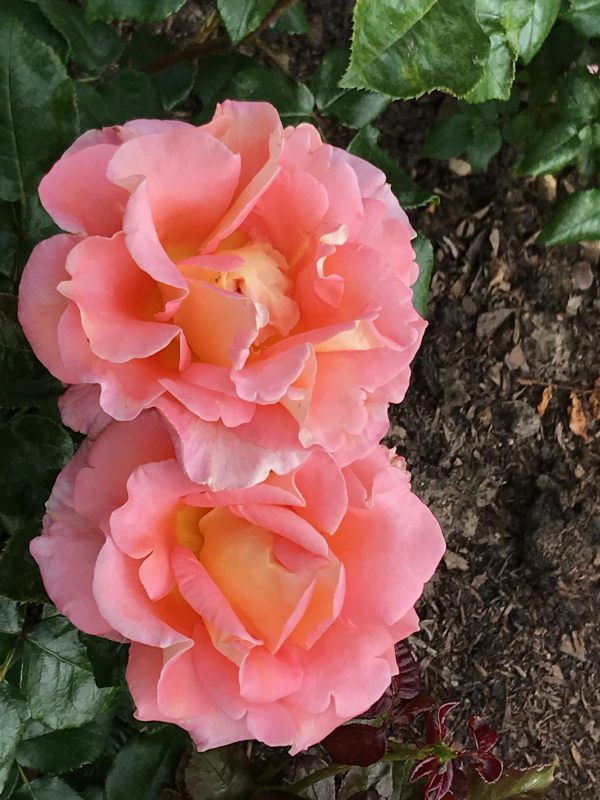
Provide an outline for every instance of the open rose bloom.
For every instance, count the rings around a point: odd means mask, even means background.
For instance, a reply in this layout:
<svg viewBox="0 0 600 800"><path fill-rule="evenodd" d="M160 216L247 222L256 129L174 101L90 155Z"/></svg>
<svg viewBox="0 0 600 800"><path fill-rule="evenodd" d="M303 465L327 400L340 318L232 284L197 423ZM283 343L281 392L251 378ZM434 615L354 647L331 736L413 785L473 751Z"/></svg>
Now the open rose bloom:
<svg viewBox="0 0 600 800"><path fill-rule="evenodd" d="M31 545L50 597L75 625L88 633L131 642L127 679L141 720L171 721L187 729L202 750L253 737L271 745L291 745L294 753L320 740L338 725L364 711L384 693L397 669L393 644L418 628L413 606L443 553L443 539L434 517L412 492L404 464L393 465L383 447L341 469L324 451L313 450L301 465L282 477L273 474L253 488L213 491L190 480L176 458L171 432L158 412L149 409L132 422L111 422L95 441L87 440L58 478L47 506L43 533Z"/></svg>
<svg viewBox="0 0 600 800"><path fill-rule="evenodd" d="M410 241L415 234L380 170L340 149L324 144L315 128L307 124L284 129L274 108L267 104L225 102L209 123L199 128L185 122L140 120L82 135L41 182L40 195L44 207L65 232L42 242L32 253L21 284L19 318L37 356L58 379L71 386L60 402L65 423L82 432L96 434L109 419L132 420L148 407L162 410L187 476L216 490L250 487L274 472L283 475L303 463L312 448L324 448L341 467L372 450L387 429L387 402L401 402L408 384L410 363L420 343L425 324L413 308L411 286L418 274Z"/></svg>

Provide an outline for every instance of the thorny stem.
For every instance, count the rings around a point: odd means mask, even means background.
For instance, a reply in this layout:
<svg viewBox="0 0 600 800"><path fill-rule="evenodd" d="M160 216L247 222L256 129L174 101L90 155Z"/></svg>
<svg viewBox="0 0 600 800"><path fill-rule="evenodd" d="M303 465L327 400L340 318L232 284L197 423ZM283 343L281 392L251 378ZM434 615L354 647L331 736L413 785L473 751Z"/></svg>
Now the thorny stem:
<svg viewBox="0 0 600 800"><path fill-rule="evenodd" d="M14 659L16 652L16 648L10 651L7 656L4 662L0 667L0 683L4 681L6 675Z"/></svg>
<svg viewBox="0 0 600 800"><path fill-rule="evenodd" d="M208 41L191 43L182 49L164 56L150 63L146 68L146 72L153 74L179 63L187 61L193 61L228 52L234 48L228 36L222 35ZM259 37L262 32L269 27L286 11L293 5L296 0L280 0L265 18L257 30L247 35L237 46L244 45Z"/></svg>

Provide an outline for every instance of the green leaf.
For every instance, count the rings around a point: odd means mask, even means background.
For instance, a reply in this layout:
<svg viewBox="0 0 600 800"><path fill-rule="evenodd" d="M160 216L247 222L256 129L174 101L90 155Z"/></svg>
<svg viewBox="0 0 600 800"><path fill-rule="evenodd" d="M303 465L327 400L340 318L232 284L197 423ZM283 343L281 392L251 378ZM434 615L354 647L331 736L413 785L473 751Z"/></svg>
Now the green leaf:
<svg viewBox="0 0 600 800"><path fill-rule="evenodd" d="M521 770L507 767L497 782L492 784L486 783L477 776L469 787L468 800L536 800L545 797L553 782L557 762L539 767L532 767Z"/></svg>
<svg viewBox="0 0 600 800"><path fill-rule="evenodd" d="M121 20L132 20L144 22L161 20L176 12L185 4L186 0L85 0L85 10L86 18L91 21L100 19L104 21Z"/></svg>
<svg viewBox="0 0 600 800"><path fill-rule="evenodd" d="M542 174L558 172L577 158L582 146L576 127L572 123L560 121L541 133L526 150L515 166L515 172L519 175L527 175L536 176Z"/></svg>
<svg viewBox="0 0 600 800"><path fill-rule="evenodd" d="M149 75L128 67L118 71L113 78L100 86L98 91L105 104L111 119L112 124L121 124L129 120L139 118L151 118L163 116L162 110L157 91Z"/></svg>
<svg viewBox="0 0 600 800"><path fill-rule="evenodd" d="M419 268L419 275L412 287L413 295L413 303L416 310L422 317L426 317L430 284L433 271L434 261L433 247L431 241L421 233L416 238L412 243L415 254L415 259Z"/></svg>
<svg viewBox="0 0 600 800"><path fill-rule="evenodd" d="M347 147L349 152L372 163L385 173L393 191L404 208L408 209L439 202L438 196L419 187L407 173L403 171L391 157L377 144L379 136L377 129L371 126L366 126L359 131Z"/></svg>
<svg viewBox="0 0 600 800"><path fill-rule="evenodd" d="M423 782L419 781L415 783L411 782L410 778L415 765L414 761L410 759L404 761L397 761L392 764L392 772L393 797L399 800L421 800L424 796L424 789Z"/></svg>
<svg viewBox="0 0 600 800"><path fill-rule="evenodd" d="M201 63L199 67L194 90L204 104L211 112L218 99L224 97L223 90L229 81L233 79L235 75L245 69L254 68L254 62L249 58L239 53L235 52L226 55L216 56Z"/></svg>
<svg viewBox="0 0 600 800"><path fill-rule="evenodd" d="M73 444L69 434L57 421L41 416L28 414L13 417L8 423L0 421L0 461L5 469L5 476L0 487L0 510L4 515L28 518L41 516L45 502L58 472L73 454Z"/></svg>
<svg viewBox="0 0 600 800"><path fill-rule="evenodd" d="M72 771L99 758L105 749L109 734L112 720L112 714L105 714L89 724L78 728L47 732L21 740L17 746L16 759L21 765L47 775L57 775Z"/></svg>
<svg viewBox="0 0 600 800"><path fill-rule="evenodd" d="M100 690L96 685L85 647L79 640L76 629L62 616L54 616L39 623L28 633L23 650L21 691L27 700L33 718L56 730L78 727L91 722L108 708L115 698L118 690L106 688Z"/></svg>
<svg viewBox="0 0 600 800"><path fill-rule="evenodd" d="M390 104L390 98L378 93L354 89L347 90L339 87L339 83L346 69L349 55L345 49L336 49L328 52L323 58L312 79L311 86L317 107L322 114L332 118L352 128L360 128L372 121Z"/></svg>
<svg viewBox="0 0 600 800"><path fill-rule="evenodd" d="M0 25L10 18L17 19L29 33L49 46L55 51L62 61L66 60L69 54L69 46L66 40L49 22L36 3L29 0L2 0L0 7Z"/></svg>
<svg viewBox="0 0 600 800"><path fill-rule="evenodd" d="M19 235L17 221L17 209L14 203L0 202L0 274L12 279L15 269L15 262L18 251L19 241Z"/></svg>
<svg viewBox="0 0 600 800"><path fill-rule="evenodd" d="M586 37L593 37L600 36L600 5L597 0L570 0L569 11L562 16L578 31Z"/></svg>
<svg viewBox="0 0 600 800"><path fill-rule="evenodd" d="M33 37L16 21L11 20L0 26L0 200L18 200L35 191L41 177L77 134L77 120L73 83L68 77L62 62L51 48Z"/></svg>
<svg viewBox="0 0 600 800"><path fill-rule="evenodd" d="M423 156L446 159L465 155L475 169L484 169L500 148L503 141L497 121L493 103L469 107L461 103L459 112L443 119L428 132L423 149Z"/></svg>
<svg viewBox="0 0 600 800"><path fill-rule="evenodd" d="M67 784L59 778L53 777L51 778L39 778L26 785L22 785L14 794L12 800L81 800L81 796L76 792Z"/></svg>
<svg viewBox="0 0 600 800"><path fill-rule="evenodd" d="M276 4L277 0L217 0L217 7L229 35L233 43L237 44L250 33L257 29L267 15Z"/></svg>
<svg viewBox="0 0 600 800"><path fill-rule="evenodd" d="M23 623L23 614L18 604L4 597L0 597L0 634L17 634L21 631Z"/></svg>
<svg viewBox="0 0 600 800"><path fill-rule="evenodd" d="M76 64L91 72L95 72L103 69L118 60L123 50L124 46L115 30L100 22L89 22L84 19L83 10L75 5L67 4L62 0L37 0L39 6L50 22L64 37L69 43L71 50L71 57Z"/></svg>
<svg viewBox="0 0 600 800"><path fill-rule="evenodd" d="M3 377L0 389L0 407L7 408L32 404L42 398L56 396L62 391L62 387L36 359L17 320L17 298L7 294L0 294L0 373Z"/></svg>
<svg viewBox="0 0 600 800"><path fill-rule="evenodd" d="M173 784L175 770L188 741L186 733L175 726L167 726L152 734L142 734L133 736L118 753L108 773L106 784L107 800L155 800L164 788Z"/></svg>
<svg viewBox="0 0 600 800"><path fill-rule="evenodd" d="M79 637L86 647L98 687L120 686L125 684L125 673L128 657L129 645L86 634L80 632Z"/></svg>
<svg viewBox="0 0 600 800"><path fill-rule="evenodd" d="M309 23L302 0L298 0L280 16L278 17L273 26L276 30L290 34L308 34L310 29Z"/></svg>
<svg viewBox="0 0 600 800"><path fill-rule="evenodd" d="M544 227L538 241L543 244L550 245L568 244L574 242L600 239L600 189L592 189L585 191L577 192L571 195L561 202Z"/></svg>
<svg viewBox="0 0 600 800"><path fill-rule="evenodd" d="M520 57L525 64L529 63L537 53L549 34L558 16L560 8L560 0L533 0L529 18L520 30L518 37L518 50Z"/></svg>
<svg viewBox="0 0 600 800"><path fill-rule="evenodd" d="M280 71L256 68L242 70L233 76L226 84L222 90L221 95L232 99L247 100L261 100L270 102L276 107L283 121L288 124L298 124L311 116L314 105L314 99L312 93L306 85L296 82Z"/></svg>
<svg viewBox="0 0 600 800"><path fill-rule="evenodd" d="M510 97L511 89L515 75L516 54L512 49L504 34L491 33L490 38L491 47L488 60L481 78L475 86L464 96L468 103L481 103L491 99L506 100Z"/></svg>
<svg viewBox="0 0 600 800"><path fill-rule="evenodd" d="M561 78L558 84L558 101L562 117L567 122L579 126L596 119L600 116L600 82L597 76L591 74L584 68L580 68Z"/></svg>
<svg viewBox="0 0 600 800"><path fill-rule="evenodd" d="M204 752L196 752L192 754L185 771L185 782L187 790L193 800L244 800L252 789L254 785L250 764L243 746L239 744L235 744L225 747L218 748Z"/></svg>
<svg viewBox="0 0 600 800"><path fill-rule="evenodd" d="M350 66L342 82L344 87L373 89L397 98L413 98L435 89L441 89L460 96L468 92L480 79L490 51L490 42L477 21L473 0L413 0L400 4L395 0L358 0L354 12L354 31Z"/></svg>
<svg viewBox="0 0 600 800"><path fill-rule="evenodd" d="M13 687L5 681L1 681L0 686L0 718L2 722L0 741L0 792L2 792L9 778L13 764L16 747L27 722L29 715L26 704Z"/></svg>
<svg viewBox="0 0 600 800"><path fill-rule="evenodd" d="M155 79L157 84L160 98L163 106L166 111L171 111L178 105L185 101L190 94L194 85L196 74L196 69L191 63L179 63L158 73Z"/></svg>
<svg viewBox="0 0 600 800"><path fill-rule="evenodd" d="M88 82L76 81L76 87L77 103L79 111L80 134L90 129L101 128L112 123L112 118L110 109L105 97L100 94L97 89L93 88Z"/></svg>
<svg viewBox="0 0 600 800"><path fill-rule="evenodd" d="M378 786L382 788L382 794L384 789L386 796L389 796L390 783L392 778L392 765L388 762L377 762L365 768L356 766L350 767L343 777L336 800L350 800L354 794L371 788L377 790Z"/></svg>
<svg viewBox="0 0 600 800"><path fill-rule="evenodd" d="M42 583L39 570L29 551L29 543L40 532L38 523L29 522L15 531L5 545L0 557L0 594L18 602L37 602L48 603L49 600Z"/></svg>

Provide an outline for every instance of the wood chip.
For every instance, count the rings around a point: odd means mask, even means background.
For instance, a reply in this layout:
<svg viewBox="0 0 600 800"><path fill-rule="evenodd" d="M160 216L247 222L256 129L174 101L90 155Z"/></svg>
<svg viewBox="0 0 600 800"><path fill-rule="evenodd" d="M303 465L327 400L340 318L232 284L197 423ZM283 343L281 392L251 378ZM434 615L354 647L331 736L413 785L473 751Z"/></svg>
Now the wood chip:
<svg viewBox="0 0 600 800"><path fill-rule="evenodd" d="M470 163L462 159L450 158L448 162L448 165L451 171L458 176L463 177L470 175L472 171L472 167Z"/></svg>
<svg viewBox="0 0 600 800"><path fill-rule="evenodd" d="M478 338L485 338L493 336L502 325L513 313L513 309L499 309L482 313L477 320L476 334Z"/></svg>
<svg viewBox="0 0 600 800"><path fill-rule="evenodd" d="M577 766L581 769L583 768L583 760L581 755L575 743L571 743L570 750L573 760Z"/></svg>
<svg viewBox="0 0 600 800"><path fill-rule="evenodd" d="M537 407L537 411L540 417L543 417L546 412L551 399L553 395L553 388L549 385L544 388L541 399Z"/></svg>
<svg viewBox="0 0 600 800"><path fill-rule="evenodd" d="M470 566L466 559L460 555L450 550L446 550L444 557L444 563L449 570L469 571Z"/></svg>
<svg viewBox="0 0 600 800"><path fill-rule="evenodd" d="M569 415L569 428L574 434L584 439L587 443L591 438L588 434L588 419L580 399L575 391L570 392L571 405Z"/></svg>

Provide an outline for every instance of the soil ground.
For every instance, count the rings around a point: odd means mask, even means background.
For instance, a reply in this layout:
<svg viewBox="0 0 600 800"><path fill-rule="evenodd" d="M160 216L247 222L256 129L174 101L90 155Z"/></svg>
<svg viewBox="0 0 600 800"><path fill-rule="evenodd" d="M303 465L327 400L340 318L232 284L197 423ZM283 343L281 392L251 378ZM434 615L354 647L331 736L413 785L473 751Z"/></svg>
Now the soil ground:
<svg viewBox="0 0 600 800"><path fill-rule="evenodd" d="M426 336L414 364L412 384L403 405L391 408L391 427L387 443L408 459L414 487L442 523L449 547L445 560L421 602L422 632L412 640L430 691L441 701L460 700L462 719L456 714L456 736L461 739L465 718L479 712L501 732L500 753L508 763L524 765L559 757L558 781L550 796L556 800L593 800L600 797L600 778L596 767L600 744L600 568L599 393L591 393L599 376L599 249L592 247L543 248L534 241L557 196L573 188L573 177L536 181L512 178L510 153L502 152L484 173L459 176L447 163L418 159L425 134L448 100L436 94L418 101L393 104L377 123L382 132L381 143L426 189L436 189L441 205L409 213L414 226L433 240L436 256ZM275 58L293 75L307 80L325 49L349 43L353 0L307 1L312 32L307 39L268 32L269 58ZM325 132L332 143L346 145L349 131L333 126Z"/></svg>

